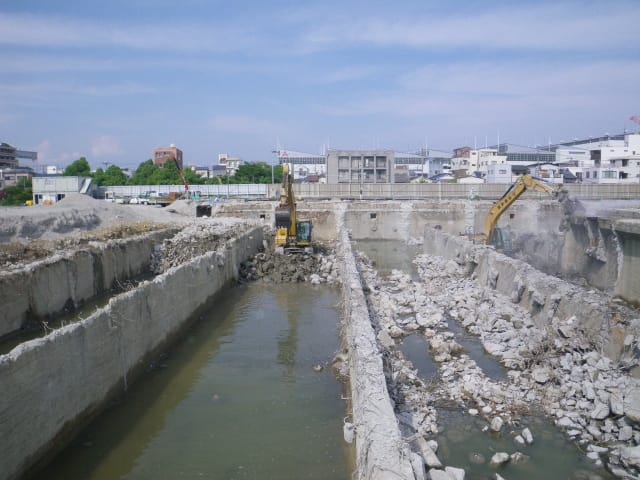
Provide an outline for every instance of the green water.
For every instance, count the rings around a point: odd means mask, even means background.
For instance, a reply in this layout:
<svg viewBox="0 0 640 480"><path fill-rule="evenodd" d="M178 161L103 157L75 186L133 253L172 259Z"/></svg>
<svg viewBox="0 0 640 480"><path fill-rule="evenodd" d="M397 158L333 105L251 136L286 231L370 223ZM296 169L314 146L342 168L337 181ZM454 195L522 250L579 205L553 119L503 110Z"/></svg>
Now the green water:
<svg viewBox="0 0 640 480"><path fill-rule="evenodd" d="M339 290L308 285L276 285L250 284L226 291L183 340L173 347L158 363L160 367L146 374L119 403L100 416L36 477L44 479L162 479L185 478L240 479L347 479L351 474L347 459L350 454L342 437L342 420L346 408L341 398L341 387L328 367L318 373L312 367L330 361L339 346L337 321Z"/></svg>

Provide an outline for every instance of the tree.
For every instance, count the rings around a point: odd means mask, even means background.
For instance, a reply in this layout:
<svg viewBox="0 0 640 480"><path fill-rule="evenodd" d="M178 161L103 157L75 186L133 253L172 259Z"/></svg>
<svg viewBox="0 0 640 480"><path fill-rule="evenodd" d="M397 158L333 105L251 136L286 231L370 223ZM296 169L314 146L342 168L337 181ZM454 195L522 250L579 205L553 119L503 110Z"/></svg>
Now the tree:
<svg viewBox="0 0 640 480"><path fill-rule="evenodd" d="M91 176L91 169L86 157L82 157L67 166L63 173L64 176Z"/></svg>
<svg viewBox="0 0 640 480"><path fill-rule="evenodd" d="M249 162L241 165L231 180L231 183L253 183L270 184L272 181L272 166L264 162ZM274 179L275 183L280 183L282 178L282 167L278 165L273 167Z"/></svg>
<svg viewBox="0 0 640 480"><path fill-rule="evenodd" d="M125 185L127 182L127 177L119 166L115 165L110 165L104 173L102 181L102 185L106 186L121 185Z"/></svg>
<svg viewBox="0 0 640 480"><path fill-rule="evenodd" d="M32 189L32 183L31 179L26 180L21 178L16 186L6 187L4 190L0 191L0 205L5 206L12 206L23 205L28 200L32 200L33 196Z"/></svg>
<svg viewBox="0 0 640 480"><path fill-rule="evenodd" d="M141 163L136 170L128 182L129 185L148 185L152 184L151 178L154 174L159 168L157 165L154 165L152 159L148 159L147 161Z"/></svg>

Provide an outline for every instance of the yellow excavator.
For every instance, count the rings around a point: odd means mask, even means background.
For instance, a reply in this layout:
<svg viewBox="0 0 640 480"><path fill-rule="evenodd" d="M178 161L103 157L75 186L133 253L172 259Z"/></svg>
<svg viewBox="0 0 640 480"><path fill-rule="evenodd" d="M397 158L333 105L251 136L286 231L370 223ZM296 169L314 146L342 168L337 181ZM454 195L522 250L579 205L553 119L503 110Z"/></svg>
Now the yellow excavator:
<svg viewBox="0 0 640 480"><path fill-rule="evenodd" d="M287 164L283 164L283 177L280 196L280 202L278 206L275 210L275 247L276 253L283 253L304 251L308 253L313 253L311 242L312 224L311 220L298 220L297 216L295 199L293 191L293 180Z"/></svg>
<svg viewBox="0 0 640 480"><path fill-rule="evenodd" d="M555 198L558 197L561 191L560 186L552 185L537 179L529 175L520 175L500 199L493 204L489 211L485 220L483 232L479 234L472 235L472 240L494 246L498 250L510 250L511 242L511 238L509 234L503 230L497 227L498 220L505 211L527 190L533 190L548 193Z"/></svg>

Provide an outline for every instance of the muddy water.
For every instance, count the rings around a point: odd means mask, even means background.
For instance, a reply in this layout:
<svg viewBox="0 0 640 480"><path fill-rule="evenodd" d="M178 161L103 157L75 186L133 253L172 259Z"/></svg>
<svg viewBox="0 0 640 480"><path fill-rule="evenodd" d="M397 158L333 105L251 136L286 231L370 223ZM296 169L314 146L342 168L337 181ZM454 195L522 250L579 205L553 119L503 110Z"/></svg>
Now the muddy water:
<svg viewBox="0 0 640 480"><path fill-rule="evenodd" d="M349 455L342 437L342 420L346 408L341 398L341 387L328 367L317 373L312 366L329 362L339 346L337 322L339 294L337 289L304 285L278 285L251 284L226 291L180 343L176 345L122 399L94 422L36 478L49 479L154 479L158 478L267 479L344 479L350 477Z"/></svg>
<svg viewBox="0 0 640 480"><path fill-rule="evenodd" d="M513 441L512 427L504 427L501 435L481 431L488 424L484 419L469 416L463 409L437 408L438 421L441 432L435 437L440 447L437 453L440 460L446 465L465 469L467 480L484 480L493 477L497 470L488 463L495 452L513 453L519 451L531 458L520 464L507 464L497 471L506 479L537 480L543 478L576 480L587 479L594 480L615 478L603 470L596 468L593 463L548 420L535 417L523 418L520 430L527 425L533 433L534 444L520 447ZM416 269L411 262L420 251L420 247L409 247L400 241L358 241L353 248L364 251L383 275L388 274L393 267L413 276L414 280L419 279ZM456 340L491 379L500 380L505 377L505 369L495 358L486 354L479 339L469 334L451 318L446 321ZM427 381L437 381L437 365L432 360L427 343L420 335L416 334L404 338L398 347L417 369L420 377Z"/></svg>

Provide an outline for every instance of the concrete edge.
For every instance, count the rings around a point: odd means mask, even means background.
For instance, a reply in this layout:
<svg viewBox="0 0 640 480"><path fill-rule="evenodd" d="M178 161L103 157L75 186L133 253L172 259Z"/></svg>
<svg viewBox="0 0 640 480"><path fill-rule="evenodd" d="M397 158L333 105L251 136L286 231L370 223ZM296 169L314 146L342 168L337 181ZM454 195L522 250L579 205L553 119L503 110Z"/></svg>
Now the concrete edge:
<svg viewBox="0 0 640 480"><path fill-rule="evenodd" d="M347 232L343 229L339 229L337 252L342 272L344 320L344 342L348 349L353 422L355 427L357 478L362 480L385 479L415 479L410 460L410 451L408 445L403 441L386 384L381 353L378 348L359 274Z"/></svg>
<svg viewBox="0 0 640 480"><path fill-rule="evenodd" d="M134 290L120 294L83 321L59 329L48 336L26 342L0 357L0 391L7 393L0 397L0 438L12 439L5 443L0 460L0 468L3 478L18 478L61 448L114 397L123 393L142 371L145 364L160 348L169 344L188 323L189 317L230 281L236 279L240 262L256 252L263 242L263 230L259 227L251 227L217 251L213 251L171 269Z"/></svg>

